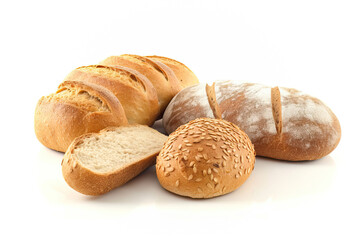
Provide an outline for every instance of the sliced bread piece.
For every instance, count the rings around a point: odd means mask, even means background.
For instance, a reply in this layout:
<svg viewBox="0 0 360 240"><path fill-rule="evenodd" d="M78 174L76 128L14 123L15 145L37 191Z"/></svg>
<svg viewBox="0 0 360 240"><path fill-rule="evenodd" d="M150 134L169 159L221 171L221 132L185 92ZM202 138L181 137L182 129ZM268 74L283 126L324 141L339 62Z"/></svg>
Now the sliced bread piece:
<svg viewBox="0 0 360 240"><path fill-rule="evenodd" d="M115 188L124 184L139 174L148 167L155 164L156 157L159 153L167 138L168 137L147 126L141 125L129 125L127 126L106 128L98 133L85 134L75 139L66 151L62 164L62 169L63 177L70 187L81 193L88 195L101 195Z"/></svg>

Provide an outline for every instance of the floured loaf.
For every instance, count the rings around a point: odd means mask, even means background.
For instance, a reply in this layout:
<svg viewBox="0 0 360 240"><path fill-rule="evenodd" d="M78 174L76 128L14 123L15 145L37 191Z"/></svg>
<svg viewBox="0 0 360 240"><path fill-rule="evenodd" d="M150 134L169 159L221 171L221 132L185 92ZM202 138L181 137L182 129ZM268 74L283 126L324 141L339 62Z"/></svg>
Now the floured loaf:
<svg viewBox="0 0 360 240"><path fill-rule="evenodd" d="M338 145L341 135L340 123L332 111L318 99L294 89L286 88L273 88L259 84L247 83L241 83L233 81L217 81L215 90L218 102L224 119L234 123L248 135L255 146L256 154L262 156L285 160L297 161L318 159L330 153ZM208 103L204 85L199 84L185 89L176 95L168 106L164 114L163 123L167 132L171 133L179 126L199 117L214 117Z"/></svg>

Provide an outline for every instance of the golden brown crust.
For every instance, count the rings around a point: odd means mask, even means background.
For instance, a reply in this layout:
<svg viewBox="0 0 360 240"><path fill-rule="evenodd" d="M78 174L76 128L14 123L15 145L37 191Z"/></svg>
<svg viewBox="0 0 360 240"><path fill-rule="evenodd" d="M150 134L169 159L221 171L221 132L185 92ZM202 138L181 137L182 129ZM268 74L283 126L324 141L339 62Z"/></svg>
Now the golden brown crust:
<svg viewBox="0 0 360 240"><path fill-rule="evenodd" d="M245 182L254 168L255 160L255 152L252 144L248 136L235 125L224 120L204 118L199 118L181 126L174 132L169 137L159 155L157 159L156 168L157 176L160 183L163 187L169 191L183 196L187 196L193 198L209 198L229 193L236 189Z"/></svg>
<svg viewBox="0 0 360 240"><path fill-rule="evenodd" d="M281 98L280 91L278 87L275 87L271 89L271 95L272 111L274 119L276 129L278 134L281 134L282 132L282 115Z"/></svg>
<svg viewBox="0 0 360 240"><path fill-rule="evenodd" d="M295 161L314 160L324 157L335 149L341 139L341 130L339 122L333 111L318 99L310 96L294 89L284 88L279 88L280 92L272 92L270 87L251 83L239 83L232 81L216 81L217 90L216 95L224 119L234 123L247 133L254 145L258 155L282 160ZM179 126L199 117L209 117L210 109L207 105L205 89L205 85L196 85L183 90L170 103L164 114L163 123L166 130L169 134Z"/></svg>
<svg viewBox="0 0 360 240"><path fill-rule="evenodd" d="M214 82L211 87L207 84L206 85L206 91L208 100L210 107L212 110L213 114L216 119L222 119L222 116L221 111L219 107L218 103L216 99L215 88L215 82Z"/></svg>
<svg viewBox="0 0 360 240"><path fill-rule="evenodd" d="M172 69L175 74L180 82L182 87L185 88L193 85L199 83L199 81L195 74L186 66L182 63L173 59L165 57L159 56L154 56L147 56L145 57L159 61L163 63Z"/></svg>
<svg viewBox="0 0 360 240"><path fill-rule="evenodd" d="M47 147L58 151L65 152L68 147L75 138L85 133L96 132L108 126L119 126L126 125L127 122L124 111L118 99L107 89L90 83L84 83L73 81L67 81L60 85L57 93L66 88L89 92L92 95L100 99L109 107L110 111L89 111L73 104L65 102L61 99L46 97L42 97L36 106L34 124L35 132L38 139L41 143Z"/></svg>
<svg viewBox="0 0 360 240"><path fill-rule="evenodd" d="M160 112L163 112L170 101L182 88L179 81L176 77L173 71L166 65L158 61L148 58L136 55L125 54L118 56L111 56L100 62L100 64L107 65L115 65L127 67L133 69L137 71L149 79L152 84L155 88L157 92L158 97L160 106Z"/></svg>
<svg viewBox="0 0 360 240"><path fill-rule="evenodd" d="M126 67L118 66L91 65L77 68L68 75L64 80L73 80L94 83L107 88L116 96L122 105L126 114L129 124L135 123L147 125L152 125L158 117L160 110L156 90L148 79L137 71ZM107 74L98 74L95 70L105 70Z"/></svg>
<svg viewBox="0 0 360 240"><path fill-rule="evenodd" d="M62 173L65 180L70 187L79 192L86 195L100 195L108 192L113 189L122 185L138 175L148 167L155 164L155 160L158 152L151 154L136 162L125 167L112 172L104 173L97 173L87 168L81 164L73 153L75 148L85 139L95 135L100 136L103 132L110 131L114 131L113 126L108 128L104 129L98 133L85 134L75 139L67 150L62 161Z"/></svg>

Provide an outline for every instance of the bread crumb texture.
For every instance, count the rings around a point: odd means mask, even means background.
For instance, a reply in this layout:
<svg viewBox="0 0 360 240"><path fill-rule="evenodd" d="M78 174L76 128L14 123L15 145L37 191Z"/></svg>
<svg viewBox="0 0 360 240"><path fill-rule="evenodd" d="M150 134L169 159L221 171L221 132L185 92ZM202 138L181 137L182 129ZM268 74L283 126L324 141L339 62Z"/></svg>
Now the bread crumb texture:
<svg viewBox="0 0 360 240"><path fill-rule="evenodd" d="M81 165L97 173L109 173L124 168L133 163L138 161L159 151L167 137L153 129L146 126L137 125L137 127L127 127L115 128L110 131L102 131L101 134L94 134L82 140L75 148L73 153L75 157Z"/></svg>

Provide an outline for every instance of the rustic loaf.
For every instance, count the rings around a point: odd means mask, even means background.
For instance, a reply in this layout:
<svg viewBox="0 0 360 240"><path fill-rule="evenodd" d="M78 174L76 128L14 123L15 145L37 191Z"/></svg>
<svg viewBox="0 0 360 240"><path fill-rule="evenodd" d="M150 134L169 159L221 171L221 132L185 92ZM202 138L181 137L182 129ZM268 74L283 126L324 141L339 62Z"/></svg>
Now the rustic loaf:
<svg viewBox="0 0 360 240"><path fill-rule="evenodd" d="M257 155L284 160L297 161L318 159L328 154L335 149L340 140L341 134L340 124L334 113L323 103L319 99L312 97L297 90L288 88L272 88L260 84L248 83L241 83L233 81L217 81L215 90L223 118L235 124L248 135L255 147ZM214 117L208 104L204 85L199 84L185 89L178 93L169 104L164 114L163 121L164 127L169 134L181 125L199 117Z"/></svg>
<svg viewBox="0 0 360 240"><path fill-rule="evenodd" d="M126 125L127 121L124 110L115 95L106 88L91 83L71 81L65 81L59 87L57 92L41 98L36 106L34 123L35 133L39 141L45 146L55 150L64 152L75 138L83 134L90 132L96 132L108 126L119 126Z"/></svg>
<svg viewBox="0 0 360 240"><path fill-rule="evenodd" d="M156 60L141 56L135 55L125 54L118 56L111 56L100 62L100 64L107 65L115 65L127 67L133 69L137 71L149 79L152 84L156 90L159 102L160 108L160 112L163 113L163 112L170 101L182 88L179 81L172 70L166 65Z"/></svg>
<svg viewBox="0 0 360 240"><path fill-rule="evenodd" d="M141 125L129 125L127 126L106 128L98 133L92 133L83 135L75 139L66 152L62 162L62 169L63 177L70 187L79 192L88 195L100 195L124 184L136 176L148 167L155 164L155 159L167 138L168 137L147 126Z"/></svg>

